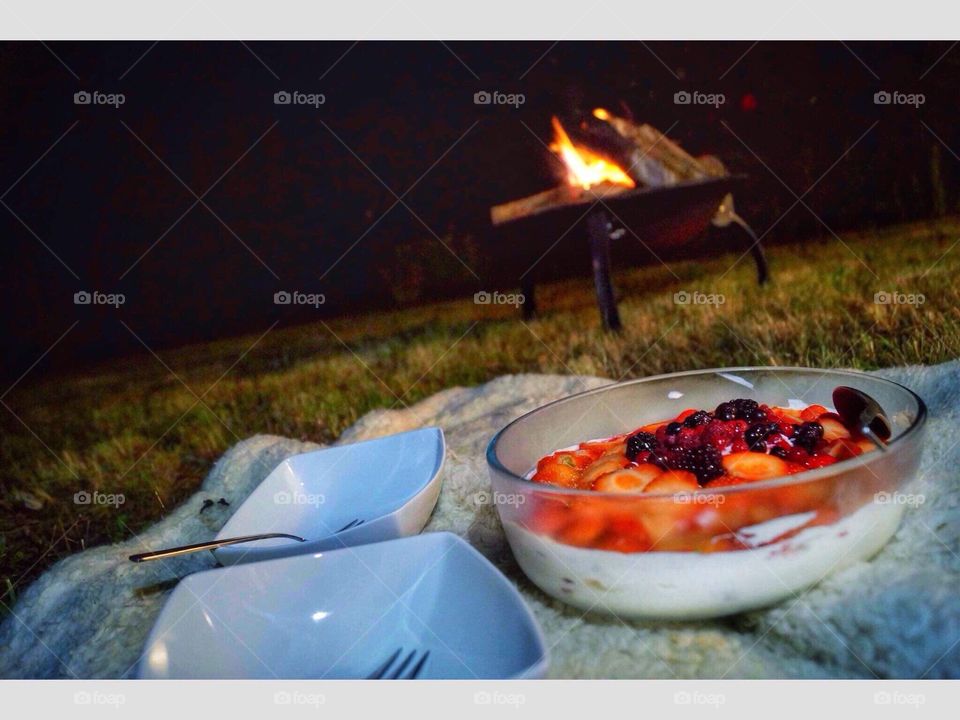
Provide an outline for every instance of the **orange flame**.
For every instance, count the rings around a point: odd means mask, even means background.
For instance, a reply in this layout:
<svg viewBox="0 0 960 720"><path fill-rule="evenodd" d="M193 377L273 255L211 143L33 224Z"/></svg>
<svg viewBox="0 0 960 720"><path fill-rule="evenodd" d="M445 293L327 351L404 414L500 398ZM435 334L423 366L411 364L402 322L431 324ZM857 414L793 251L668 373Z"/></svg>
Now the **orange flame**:
<svg viewBox="0 0 960 720"><path fill-rule="evenodd" d="M555 134L554 141L548 148L562 159L567 169L567 184L587 189L603 183L609 183L634 188L636 183L617 165L581 146L575 145L571 140L556 117L552 117L552 124Z"/></svg>

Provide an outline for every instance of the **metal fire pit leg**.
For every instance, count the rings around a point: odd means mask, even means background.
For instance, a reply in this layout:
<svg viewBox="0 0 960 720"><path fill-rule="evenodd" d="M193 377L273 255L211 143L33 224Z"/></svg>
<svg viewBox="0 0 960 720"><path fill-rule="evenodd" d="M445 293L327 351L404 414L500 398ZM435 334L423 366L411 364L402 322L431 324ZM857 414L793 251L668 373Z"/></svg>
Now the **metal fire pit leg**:
<svg viewBox="0 0 960 720"><path fill-rule="evenodd" d="M523 298L521 305L522 319L529 320L536 316L535 284L532 277L529 273L520 280L520 287Z"/></svg>
<svg viewBox="0 0 960 720"><path fill-rule="evenodd" d="M610 236L613 230L612 223L607 213L602 208L590 213L586 220L588 237L590 245L593 272L598 305L604 327L609 330L619 331L622 326L611 282L610 271Z"/></svg>

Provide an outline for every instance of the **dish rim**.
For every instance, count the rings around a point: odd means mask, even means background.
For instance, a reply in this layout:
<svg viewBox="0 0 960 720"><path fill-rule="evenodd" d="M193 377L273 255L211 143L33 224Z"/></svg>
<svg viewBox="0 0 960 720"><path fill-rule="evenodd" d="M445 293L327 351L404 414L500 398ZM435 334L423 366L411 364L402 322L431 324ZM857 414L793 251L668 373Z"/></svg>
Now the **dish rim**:
<svg viewBox="0 0 960 720"><path fill-rule="evenodd" d="M925 424L928 413L926 404L916 392L898 382L856 370L814 368L794 366L738 366L726 368L711 368L659 374L626 381L610 383L548 402L516 418L499 430L489 441L485 454L488 465L512 482L524 483L533 490L564 495L591 497L664 499L678 496L727 496L804 484L843 473L858 467L868 468L885 456L880 452L870 452L823 467L745 484L712 489L704 487L691 491L669 493L631 492L620 493L555 486L545 483L534 483L530 479L519 476L504 466L497 455L497 445L502 436L513 427L532 416L554 406L605 392L617 387L629 386L671 378L741 372L790 372L819 373L822 377L827 375L865 378L894 386L908 393L918 404L917 415L906 429L887 444L888 451L895 452L904 446L903 440L918 434Z"/></svg>

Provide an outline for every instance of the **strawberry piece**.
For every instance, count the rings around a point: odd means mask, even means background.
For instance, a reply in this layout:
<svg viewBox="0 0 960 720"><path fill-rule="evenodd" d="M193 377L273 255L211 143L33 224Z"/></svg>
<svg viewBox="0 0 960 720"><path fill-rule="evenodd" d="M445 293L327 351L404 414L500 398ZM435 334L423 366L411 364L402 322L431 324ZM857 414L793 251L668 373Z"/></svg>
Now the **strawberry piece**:
<svg viewBox="0 0 960 720"><path fill-rule="evenodd" d="M559 540L567 544L583 547L589 546L602 535L606 527L606 523L602 514L597 512L579 512L557 536Z"/></svg>
<svg viewBox="0 0 960 720"><path fill-rule="evenodd" d="M803 463L806 468L810 469L822 467L833 464L833 463L837 462L837 458L826 454L818 454L807 458Z"/></svg>
<svg viewBox="0 0 960 720"><path fill-rule="evenodd" d="M651 545L644 532L642 537L630 535L613 535L607 534L596 543L593 547L600 550L604 550L625 553L643 552L649 550Z"/></svg>
<svg viewBox="0 0 960 720"><path fill-rule="evenodd" d="M813 404L804 409L800 414L803 421L817 421L823 414L828 413L827 408L821 405Z"/></svg>
<svg viewBox="0 0 960 720"><path fill-rule="evenodd" d="M529 523L530 529L536 532L552 535L565 525L569 518L569 509L562 503L554 501L543 501L532 514Z"/></svg>
<svg viewBox="0 0 960 720"><path fill-rule="evenodd" d="M858 444L848 439L842 438L838 438L831 443L824 452L828 455L840 460L848 459L860 455L863 451Z"/></svg>
<svg viewBox="0 0 960 720"><path fill-rule="evenodd" d="M662 473L661 469L655 465L646 463L633 467L608 473L598 478L593 486L594 490L605 492L622 493L641 492L653 480Z"/></svg>
<svg viewBox="0 0 960 720"><path fill-rule="evenodd" d="M723 475L708 482L704 487L709 489L733 486L750 483L754 481L746 478L727 475Z"/></svg>
<svg viewBox="0 0 960 720"><path fill-rule="evenodd" d="M598 453L601 455L616 452L625 452L626 435L619 435L605 440L597 440L581 443L580 449L594 454Z"/></svg>
<svg viewBox="0 0 960 720"><path fill-rule="evenodd" d="M693 473L680 470L669 470L663 472L646 486L644 491L654 493L671 493L688 492L696 490L700 487L696 477Z"/></svg>
<svg viewBox="0 0 960 720"><path fill-rule="evenodd" d="M771 410L771 414L773 418L787 425L794 424L798 424L803 421L802 415L801 411L785 407L778 407Z"/></svg>
<svg viewBox="0 0 960 720"><path fill-rule="evenodd" d="M599 458L586 468L580 479L581 483L584 487L588 487L603 475L619 470L628 466L630 462L624 455L610 453Z"/></svg>
<svg viewBox="0 0 960 720"><path fill-rule="evenodd" d="M852 436L843 424L838 417L829 414L820 417L818 421L823 428L823 440L830 443L838 439L848 439Z"/></svg>
<svg viewBox="0 0 960 720"><path fill-rule="evenodd" d="M722 461L724 469L728 474L750 480L759 480L773 478L787 474L788 470L787 463L781 458L763 453L751 452L739 452L725 456Z"/></svg>
<svg viewBox="0 0 960 720"><path fill-rule="evenodd" d="M564 487L575 487L580 477L581 471L574 467L551 458L551 462L544 465L535 474L532 479L534 482L554 484Z"/></svg>

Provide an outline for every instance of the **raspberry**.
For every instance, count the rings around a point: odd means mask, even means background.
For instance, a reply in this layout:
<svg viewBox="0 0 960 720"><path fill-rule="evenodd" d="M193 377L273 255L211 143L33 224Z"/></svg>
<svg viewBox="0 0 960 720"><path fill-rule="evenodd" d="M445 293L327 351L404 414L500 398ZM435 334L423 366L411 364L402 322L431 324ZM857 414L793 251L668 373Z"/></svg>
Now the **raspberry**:
<svg viewBox="0 0 960 720"><path fill-rule="evenodd" d="M734 440L736 436L736 429L733 424L717 420L713 420L702 430L701 439L702 444L711 446L721 451Z"/></svg>
<svg viewBox="0 0 960 720"><path fill-rule="evenodd" d="M697 447L702 445L702 433L699 429L683 428L677 435L674 442L673 447L680 449L685 449Z"/></svg>

